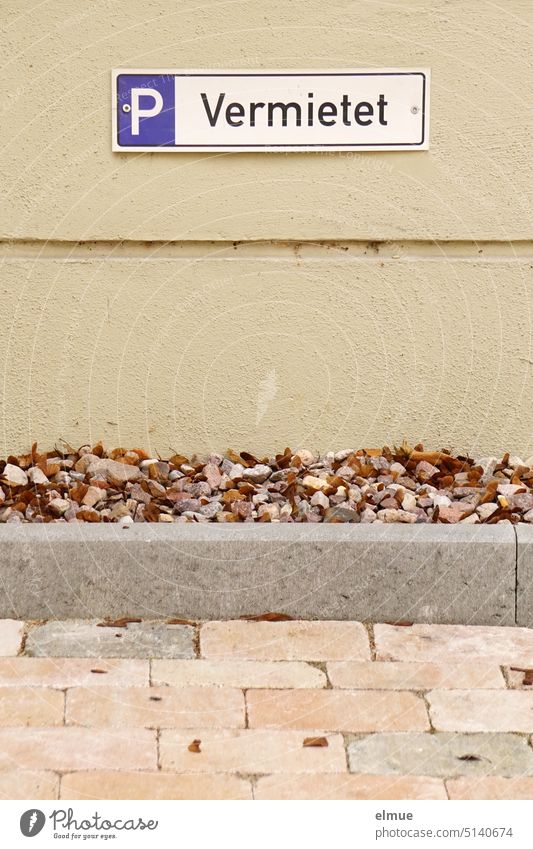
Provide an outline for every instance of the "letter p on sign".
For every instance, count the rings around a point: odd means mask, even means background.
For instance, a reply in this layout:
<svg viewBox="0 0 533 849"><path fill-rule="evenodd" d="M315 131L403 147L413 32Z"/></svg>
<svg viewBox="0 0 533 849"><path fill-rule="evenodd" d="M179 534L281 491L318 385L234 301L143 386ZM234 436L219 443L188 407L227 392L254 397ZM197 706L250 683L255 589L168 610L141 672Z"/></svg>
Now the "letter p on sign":
<svg viewBox="0 0 533 849"><path fill-rule="evenodd" d="M163 98L160 92L155 89L149 88L131 88L131 132L133 136L139 136L140 130L140 117L147 118L156 116L163 110ZM141 97L145 103L147 100L151 100L153 105L149 108L140 108Z"/></svg>

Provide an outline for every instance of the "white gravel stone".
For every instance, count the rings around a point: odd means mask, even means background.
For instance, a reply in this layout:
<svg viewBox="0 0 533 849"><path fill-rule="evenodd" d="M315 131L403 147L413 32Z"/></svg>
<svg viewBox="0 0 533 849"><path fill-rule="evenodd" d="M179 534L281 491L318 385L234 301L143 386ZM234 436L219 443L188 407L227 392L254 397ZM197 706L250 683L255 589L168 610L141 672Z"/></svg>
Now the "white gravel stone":
<svg viewBox="0 0 533 849"><path fill-rule="evenodd" d="M485 520L491 516L498 508L498 504L488 503L479 505L476 509L476 512L479 516L481 520Z"/></svg>
<svg viewBox="0 0 533 849"><path fill-rule="evenodd" d="M65 499L59 498L55 498L50 501L49 505L49 509L57 516L62 516L69 509L70 505L70 501Z"/></svg>
<svg viewBox="0 0 533 849"><path fill-rule="evenodd" d="M61 470L54 476L53 481L57 483L64 485L68 485L71 479L69 473L63 470Z"/></svg>
<svg viewBox="0 0 533 849"><path fill-rule="evenodd" d="M307 475L303 478L302 482L304 486L315 491L322 490L329 487L328 481L322 478L317 477L315 476Z"/></svg>
<svg viewBox="0 0 533 849"><path fill-rule="evenodd" d="M89 507L93 507L100 501L106 498L107 494L105 490L98 487L93 486L89 486L87 491L85 495L82 500L82 504Z"/></svg>
<svg viewBox="0 0 533 849"><path fill-rule="evenodd" d="M273 520L279 520L280 512L280 508L278 504L264 504L259 506L257 512L259 518L265 515L269 515L272 522ZM304 502L304 505L309 508L308 502Z"/></svg>
<svg viewBox="0 0 533 849"><path fill-rule="evenodd" d="M319 491L314 493L312 497L310 502L312 506L318 506L324 509L328 508L330 503L328 497L321 491Z"/></svg>
<svg viewBox="0 0 533 849"><path fill-rule="evenodd" d="M378 514L378 518L385 523L416 523L416 515L398 509L390 508L385 508L387 509L380 510Z"/></svg>
<svg viewBox="0 0 533 849"><path fill-rule="evenodd" d="M15 465L7 463L2 474L2 478L9 486L26 486L28 483L28 477L22 469Z"/></svg>
<svg viewBox="0 0 533 849"><path fill-rule="evenodd" d="M272 472L271 467L263 464L259 464L255 466L244 470L242 479L255 483L262 483L268 479Z"/></svg>
<svg viewBox="0 0 533 849"><path fill-rule="evenodd" d="M213 518L219 513L223 511L223 505L219 502L212 502L200 506L199 511L201 515L207 518Z"/></svg>
<svg viewBox="0 0 533 849"><path fill-rule="evenodd" d="M143 470L147 471L148 470L150 466L155 465L159 462L157 458L149 458L145 460L143 460L139 463L139 467Z"/></svg>
<svg viewBox="0 0 533 849"><path fill-rule="evenodd" d="M121 482L134 481L142 479L143 475L139 467L125 464L109 459L98 459L89 465L86 471L86 475L90 478L103 476L108 481L116 481Z"/></svg>
<svg viewBox="0 0 533 849"><path fill-rule="evenodd" d="M433 505L436 507L447 507L451 506L452 502L448 496L439 494L436 494L432 496Z"/></svg>
<svg viewBox="0 0 533 849"><path fill-rule="evenodd" d="M303 466L309 466L315 462L316 458L315 454L307 449L299 449L294 453L301 458Z"/></svg>
<svg viewBox="0 0 533 849"><path fill-rule="evenodd" d="M127 515L120 518L120 524L122 527L126 527L132 524L133 524L134 520L131 515Z"/></svg>
<svg viewBox="0 0 533 849"><path fill-rule="evenodd" d="M37 485L47 484L49 481L47 477L41 469L37 467L31 467L27 472L27 476L32 484Z"/></svg>
<svg viewBox="0 0 533 849"><path fill-rule="evenodd" d="M406 491L403 497L402 502L402 506L404 510L408 511L412 511L416 509L417 505L417 501L416 497L412 492Z"/></svg>
<svg viewBox="0 0 533 849"><path fill-rule="evenodd" d="M342 462L348 458L353 452L354 454L354 449L345 449L335 453L334 458L336 462Z"/></svg>
<svg viewBox="0 0 533 849"><path fill-rule="evenodd" d="M500 484L497 488L497 492L507 498L514 495L519 492L525 492L525 488L523 485L505 484Z"/></svg>

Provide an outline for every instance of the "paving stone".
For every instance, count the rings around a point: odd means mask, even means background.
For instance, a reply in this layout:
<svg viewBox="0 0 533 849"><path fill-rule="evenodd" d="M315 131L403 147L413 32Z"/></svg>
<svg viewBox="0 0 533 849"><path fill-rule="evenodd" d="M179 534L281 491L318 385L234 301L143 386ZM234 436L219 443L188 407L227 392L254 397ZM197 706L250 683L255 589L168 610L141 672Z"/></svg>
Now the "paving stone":
<svg viewBox="0 0 533 849"><path fill-rule="evenodd" d="M55 728L18 728L0 729L0 770L19 769L60 771L98 769L150 770L157 768L156 731L137 728L107 729L96 734L91 729L72 727Z"/></svg>
<svg viewBox="0 0 533 849"><path fill-rule="evenodd" d="M445 782L452 798L531 798L533 775L533 723L533 686L529 684L531 632L524 628L511 629L462 626L375 626L379 661L370 661L367 632L359 622L215 622L202 625L202 645L209 658L193 658L193 628L148 622L123 628L100 628L93 622L79 620L31 627L37 656L0 656L0 798L62 798L251 799L252 783L247 774L258 774L254 794L257 799L446 799ZM152 657L153 646L164 646L170 631L171 651L187 649L188 657ZM66 639L67 647L62 656L40 654L48 625L50 645ZM113 644L126 645L126 658L104 657ZM306 737L327 737L326 747L304 747ZM425 690L435 733L430 733L427 704L417 691ZM333 690L327 686L326 674L311 661L325 662ZM84 645L83 657L67 656L75 645ZM349 739L347 753L341 733L359 735ZM188 748L197 739L199 751Z"/></svg>
<svg viewBox="0 0 533 849"><path fill-rule="evenodd" d="M501 731L533 733L533 691L508 690L504 691L461 691L431 691L427 696L430 707L430 714L434 727L438 730L450 731L495 732Z"/></svg>
<svg viewBox="0 0 533 849"><path fill-rule="evenodd" d="M246 695L249 724L250 728L324 728L330 731L352 732L430 730L429 722L425 705L422 699L412 693L402 692L391 699L390 694L376 691L312 690L250 690Z"/></svg>
<svg viewBox="0 0 533 849"><path fill-rule="evenodd" d="M58 658L48 658L20 656L16 658L0 658L0 687L21 686L43 686L62 689L78 686L119 686L149 686L149 660L126 659Z"/></svg>
<svg viewBox="0 0 533 849"><path fill-rule="evenodd" d="M101 686L93 688L75 688L67 691L66 708L66 723L95 727L105 726L124 727L131 726L185 728L201 726L207 728L243 728L245 724L244 696L241 690L226 688L205 687L189 688L156 687L134 688L106 688Z"/></svg>
<svg viewBox="0 0 533 849"><path fill-rule="evenodd" d="M410 690L447 689L482 689L505 688L505 681L501 670L497 664L465 662L441 664L431 663L397 662L366 662L346 661L327 663L327 669L329 678L333 687L339 688L367 690L371 689Z"/></svg>
<svg viewBox="0 0 533 849"><path fill-rule="evenodd" d="M463 777L446 781L450 800L524 800L531 801L533 797L533 777L509 777L479 777L472 779Z"/></svg>
<svg viewBox="0 0 533 849"><path fill-rule="evenodd" d="M195 657L193 644L194 630L191 626L149 622L131 623L125 628L98 627L97 621L71 620L51 621L31 629L26 642L25 653L30 656L51 657L146 658L160 657L173 658L186 658Z"/></svg>
<svg viewBox="0 0 533 849"><path fill-rule="evenodd" d="M69 799L152 800L250 800L252 796L251 782L230 774L195 774L189 775L164 772L137 772L91 771L71 773L62 776L61 785L61 799Z"/></svg>
<svg viewBox="0 0 533 849"><path fill-rule="evenodd" d="M12 771L0 772L0 799L7 800L57 800L59 791L59 776L52 772L38 771L24 771L19 768Z"/></svg>
<svg viewBox="0 0 533 849"><path fill-rule="evenodd" d="M0 619L0 656L15 656L20 649L22 642L24 623L17 620L7 619Z"/></svg>
<svg viewBox="0 0 533 849"><path fill-rule="evenodd" d="M242 689L257 688L321 688L326 686L327 680L324 672L308 663L296 661L234 661L194 659L195 660L152 660L151 665L151 680L154 685L167 684L175 687L200 686L216 686L237 687Z"/></svg>
<svg viewBox="0 0 533 849"><path fill-rule="evenodd" d="M204 772L233 773L317 773L346 772L346 761L342 735L327 734L322 730L314 730L312 734L293 731L245 730L226 730L218 731L198 729L187 732L170 730L162 730L160 737L160 759L163 770L189 773ZM303 742L307 736L327 737L328 747L304 747ZM199 754L188 750L189 744L196 739L201 741Z"/></svg>
<svg viewBox="0 0 533 849"><path fill-rule="evenodd" d="M374 626L377 660L415 661L419 662L430 661L439 662L472 660L477 662L481 660L504 665L533 665L533 630L525 628L517 628L494 626L442 625L416 624L410 627L379 624Z"/></svg>
<svg viewBox="0 0 533 849"><path fill-rule="evenodd" d="M348 745L349 767L351 772L377 775L393 773L401 775L412 774L446 778L450 777L491 774L503 776L522 775L533 775L533 752L524 737L511 734L461 734L439 733L435 734L413 733L382 733L355 740Z"/></svg>
<svg viewBox="0 0 533 849"><path fill-rule="evenodd" d="M271 775L258 778L253 797L258 800L329 800L447 800L444 781L433 778L411 776L335 775L313 774L315 775Z"/></svg>
<svg viewBox="0 0 533 849"><path fill-rule="evenodd" d="M0 688L0 726L4 727L23 726L54 726L63 724L64 710L64 692L47 688L15 687Z"/></svg>
<svg viewBox="0 0 533 849"><path fill-rule="evenodd" d="M369 637L362 623L351 622L299 621L277 622L255 622L234 620L226 622L209 622L203 625L200 631L201 656L209 658L224 658L256 660L301 660L318 661L351 659L370 660Z"/></svg>

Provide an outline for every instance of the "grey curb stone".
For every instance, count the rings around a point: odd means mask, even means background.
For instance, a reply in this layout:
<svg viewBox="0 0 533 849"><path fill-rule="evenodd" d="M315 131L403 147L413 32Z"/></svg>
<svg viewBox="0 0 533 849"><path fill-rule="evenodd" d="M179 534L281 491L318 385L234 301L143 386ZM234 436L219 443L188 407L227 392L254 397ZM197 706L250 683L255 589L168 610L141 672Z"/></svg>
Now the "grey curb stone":
<svg viewBox="0 0 533 849"><path fill-rule="evenodd" d="M521 523L515 526L517 538L517 624L533 628L533 526Z"/></svg>
<svg viewBox="0 0 533 849"><path fill-rule="evenodd" d="M515 532L509 523L490 526L462 525L287 525L283 524L181 525L135 524L123 529L119 524L94 525L45 524L0 526L0 617L57 619L132 616L153 619L169 616L210 620L279 610L299 618L379 621L404 620L434 623L515 624Z"/></svg>
<svg viewBox="0 0 533 849"><path fill-rule="evenodd" d="M533 775L533 752L526 738L514 734L496 733L492 734L424 733L379 733L353 741L348 747L349 768L351 772L363 774L408 774L450 778L473 775L488 775L493 774L504 777L518 775Z"/></svg>

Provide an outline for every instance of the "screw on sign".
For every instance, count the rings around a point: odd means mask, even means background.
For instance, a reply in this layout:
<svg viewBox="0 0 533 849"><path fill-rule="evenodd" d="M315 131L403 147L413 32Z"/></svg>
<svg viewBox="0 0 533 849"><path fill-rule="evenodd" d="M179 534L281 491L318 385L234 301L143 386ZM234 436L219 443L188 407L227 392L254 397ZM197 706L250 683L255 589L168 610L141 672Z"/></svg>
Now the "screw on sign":
<svg viewBox="0 0 533 849"><path fill-rule="evenodd" d="M27 837L33 837L40 833L44 826L46 821L45 813L38 809L29 809L23 813L20 819L20 829L23 835Z"/></svg>

